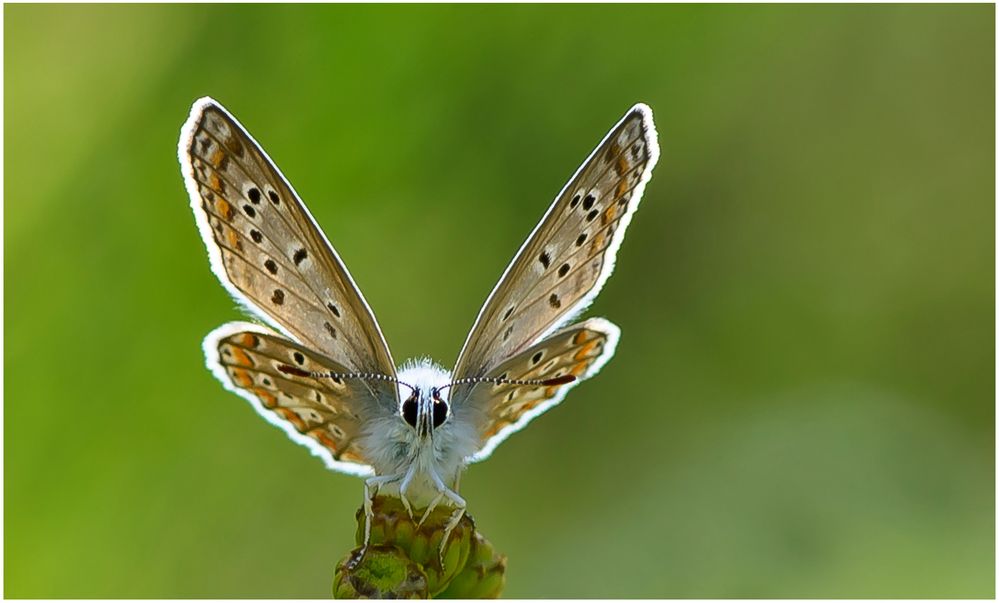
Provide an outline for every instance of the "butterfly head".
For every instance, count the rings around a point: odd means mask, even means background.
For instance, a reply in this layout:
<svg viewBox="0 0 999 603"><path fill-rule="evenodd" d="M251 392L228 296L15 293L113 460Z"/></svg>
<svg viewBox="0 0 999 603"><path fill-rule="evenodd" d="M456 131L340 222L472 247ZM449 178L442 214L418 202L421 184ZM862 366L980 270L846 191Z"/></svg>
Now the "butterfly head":
<svg viewBox="0 0 999 603"><path fill-rule="evenodd" d="M436 388L431 388L428 393L415 388L402 403L400 409L400 413L405 422L418 432L421 437L431 434L433 430L441 427L450 415L450 407Z"/></svg>
<svg viewBox="0 0 999 603"><path fill-rule="evenodd" d="M408 385L400 389L400 399L399 416L421 437L432 437L433 431L443 426L451 416L451 410L444 386L450 382L450 374L427 359L405 365L399 372L399 381Z"/></svg>

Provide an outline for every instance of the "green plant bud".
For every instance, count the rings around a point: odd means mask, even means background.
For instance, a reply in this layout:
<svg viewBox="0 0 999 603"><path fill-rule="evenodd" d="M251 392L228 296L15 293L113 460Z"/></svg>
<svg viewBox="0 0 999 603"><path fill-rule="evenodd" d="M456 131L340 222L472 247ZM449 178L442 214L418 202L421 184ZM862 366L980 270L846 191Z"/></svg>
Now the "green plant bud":
<svg viewBox="0 0 999 603"><path fill-rule="evenodd" d="M445 505L439 506L418 526L424 510L415 510L412 518L397 497L379 496L372 501L372 521L368 551L362 551L366 519L363 507L356 514L358 525L356 536L358 547L337 566L333 592L336 598L348 598L453 596L471 598L497 596L504 586L505 558L497 555L490 544L476 532L473 520L466 513L443 542L446 527L453 517L454 509Z"/></svg>
<svg viewBox="0 0 999 603"><path fill-rule="evenodd" d="M460 598L464 599L483 598L497 598L503 589L505 582L506 557L497 554L491 544L477 532L473 535L472 548L464 569L451 581L445 590L438 594L436 598Z"/></svg>
<svg viewBox="0 0 999 603"><path fill-rule="evenodd" d="M428 598L427 578L419 565L409 560L405 553L396 547L389 545L370 545L362 555L360 548L356 549L337 565L333 588L333 598Z"/></svg>

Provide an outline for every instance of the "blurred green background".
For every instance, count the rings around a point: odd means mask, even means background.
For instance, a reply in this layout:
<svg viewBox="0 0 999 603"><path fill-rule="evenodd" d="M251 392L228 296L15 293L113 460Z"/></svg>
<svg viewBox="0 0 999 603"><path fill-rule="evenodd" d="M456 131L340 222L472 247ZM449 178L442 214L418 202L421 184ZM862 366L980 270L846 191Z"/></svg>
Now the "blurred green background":
<svg viewBox="0 0 999 603"><path fill-rule="evenodd" d="M426 353L450 366L481 303L551 199L612 124L637 100L653 106L663 155L619 257L618 270L589 314L613 319L624 330L619 352L601 375L467 472L461 488L480 529L509 557L508 597L993 597L995 561L994 6L4 6L5 16L4 594L9 597L326 597L335 563L351 546L361 480L331 473L217 383L203 366L200 340L212 327L241 316L210 271L177 166L176 139L193 100L208 93L223 102L257 137L298 189L364 289L398 360Z"/></svg>

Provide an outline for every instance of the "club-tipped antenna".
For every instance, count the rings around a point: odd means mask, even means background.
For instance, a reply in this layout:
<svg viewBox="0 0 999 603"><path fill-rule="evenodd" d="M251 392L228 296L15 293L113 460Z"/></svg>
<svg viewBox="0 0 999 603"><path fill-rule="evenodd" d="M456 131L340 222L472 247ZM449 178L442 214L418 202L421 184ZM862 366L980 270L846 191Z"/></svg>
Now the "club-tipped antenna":
<svg viewBox="0 0 999 603"><path fill-rule="evenodd" d="M548 379L511 379L499 377L474 377L455 380L437 390L438 393L455 385L485 383L517 385L554 386L564 385L572 382L576 380L575 376L571 374L568 374Z"/></svg>
<svg viewBox="0 0 999 603"><path fill-rule="evenodd" d="M354 372L350 373L322 372L308 371L286 364L281 364L277 367L280 372L301 377L306 377L318 379L326 379L341 380L350 379L373 380L385 381L402 385L415 392L418 389L413 386L401 381L395 377L379 373Z"/></svg>

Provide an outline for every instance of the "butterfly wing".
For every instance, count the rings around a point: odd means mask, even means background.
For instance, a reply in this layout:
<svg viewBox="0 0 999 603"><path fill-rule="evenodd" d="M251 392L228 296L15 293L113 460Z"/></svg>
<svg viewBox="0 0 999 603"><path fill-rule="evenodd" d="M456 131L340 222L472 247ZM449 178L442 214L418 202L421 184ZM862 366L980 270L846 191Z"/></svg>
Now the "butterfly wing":
<svg viewBox="0 0 999 603"><path fill-rule="evenodd" d="M460 354L453 373L456 378L478 377L487 374L499 363L520 352L578 314L592 301L612 272L616 253L659 155L657 137L650 108L638 103L616 124L562 190L513 260L482 308ZM454 393L457 400L464 392L460 390Z"/></svg>
<svg viewBox="0 0 999 603"><path fill-rule="evenodd" d="M286 374L278 370L280 365L294 366L306 371L329 372L345 372L347 368L333 360L285 338L265 327L243 322L230 322L212 331L204 340L205 361L214 375L225 387L249 401L255 410L269 422L279 427L294 441L305 446L322 459L329 468L356 475L369 475L373 472L358 445L361 432L362 418L377 402L360 380L317 379Z"/></svg>
<svg viewBox="0 0 999 603"><path fill-rule="evenodd" d="M534 418L560 402L572 387L597 373L613 354L619 337L619 328L603 318L591 318L580 323L564 328L506 360L489 372L486 376L518 380L547 380L570 374L577 378L572 383L552 386L531 386L503 384L479 383L473 386L464 403L454 407L459 420L475 425L480 436L480 450L467 460L473 462L486 458L500 442Z"/></svg>
<svg viewBox="0 0 999 603"><path fill-rule="evenodd" d="M218 103L207 97L196 102L182 130L179 145L179 157L191 204L215 274L232 295L253 313L298 342L317 351L349 371L396 375L388 347L371 311L346 268L294 190L275 165L245 129ZM387 410L395 410L397 393L389 383L367 383L372 394L381 394Z"/></svg>

